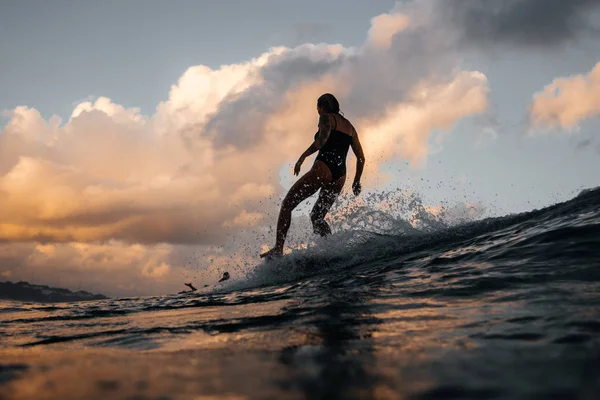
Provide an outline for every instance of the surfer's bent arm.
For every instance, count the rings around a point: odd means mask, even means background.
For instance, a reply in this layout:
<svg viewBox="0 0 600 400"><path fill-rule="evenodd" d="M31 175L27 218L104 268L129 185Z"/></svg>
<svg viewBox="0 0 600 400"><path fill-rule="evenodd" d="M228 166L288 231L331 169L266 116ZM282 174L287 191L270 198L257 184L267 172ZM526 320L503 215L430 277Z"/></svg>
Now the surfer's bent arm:
<svg viewBox="0 0 600 400"><path fill-rule="evenodd" d="M316 147L316 139L305 151L301 156L300 159L304 159L308 157L319 150L320 149ZM315 135L315 136L318 135L318 131Z"/></svg>
<svg viewBox="0 0 600 400"><path fill-rule="evenodd" d="M364 167L365 162L365 158L361 144L359 140L358 135L356 131L353 126L352 131L352 141L351 145L352 149L356 156L357 160L356 172L354 182L360 182L360 181Z"/></svg>
<svg viewBox="0 0 600 400"><path fill-rule="evenodd" d="M304 159L322 148L327 141L330 135L331 131L331 122L329 114L321 114L319 120L319 130L316 135L316 138L309 148L302 154L301 159Z"/></svg>

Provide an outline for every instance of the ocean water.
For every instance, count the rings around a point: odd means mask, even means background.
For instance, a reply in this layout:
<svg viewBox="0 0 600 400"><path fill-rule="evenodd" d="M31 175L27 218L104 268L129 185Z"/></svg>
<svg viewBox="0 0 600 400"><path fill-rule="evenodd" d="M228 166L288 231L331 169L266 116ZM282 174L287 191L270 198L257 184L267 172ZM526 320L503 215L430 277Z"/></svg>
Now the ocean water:
<svg viewBox="0 0 600 400"><path fill-rule="evenodd" d="M473 399L600 399L600 190L590 190L569 201L540 210L437 229L419 230L401 234L386 234L357 231L335 235L327 251L318 246L257 266L250 275L192 294L61 304L0 303L0 399Z"/></svg>

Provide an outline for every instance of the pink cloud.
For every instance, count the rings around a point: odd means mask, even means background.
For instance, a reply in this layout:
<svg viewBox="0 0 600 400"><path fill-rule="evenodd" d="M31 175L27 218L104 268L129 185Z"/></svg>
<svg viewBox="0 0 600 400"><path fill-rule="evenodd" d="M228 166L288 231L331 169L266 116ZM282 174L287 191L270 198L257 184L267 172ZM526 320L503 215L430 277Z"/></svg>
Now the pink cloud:
<svg viewBox="0 0 600 400"><path fill-rule="evenodd" d="M530 107L531 127L535 130L559 127L568 130L574 130L581 121L600 114L600 63L599 61L587 75L574 75L569 77L557 78L542 91L537 93L533 97L533 101Z"/></svg>

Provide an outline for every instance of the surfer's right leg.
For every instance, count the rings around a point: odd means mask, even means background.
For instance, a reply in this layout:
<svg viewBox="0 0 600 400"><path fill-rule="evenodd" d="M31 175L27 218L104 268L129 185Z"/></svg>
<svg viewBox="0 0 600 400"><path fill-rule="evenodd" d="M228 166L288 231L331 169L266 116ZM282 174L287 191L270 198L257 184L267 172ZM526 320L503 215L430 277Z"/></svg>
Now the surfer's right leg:
<svg viewBox="0 0 600 400"><path fill-rule="evenodd" d="M331 234L331 230L328 223L324 219L343 188L346 178L344 175L334 182L326 185L322 188L318 198L310 214L310 216L314 232L322 237Z"/></svg>
<svg viewBox="0 0 600 400"><path fill-rule="evenodd" d="M290 224L293 209L306 199L315 193L325 184L331 182L331 173L325 164L317 160L312 168L304 175L292 186L282 203L277 225L276 242L275 246L270 250L264 253L260 254L260 258L271 256L282 255L285 241Z"/></svg>

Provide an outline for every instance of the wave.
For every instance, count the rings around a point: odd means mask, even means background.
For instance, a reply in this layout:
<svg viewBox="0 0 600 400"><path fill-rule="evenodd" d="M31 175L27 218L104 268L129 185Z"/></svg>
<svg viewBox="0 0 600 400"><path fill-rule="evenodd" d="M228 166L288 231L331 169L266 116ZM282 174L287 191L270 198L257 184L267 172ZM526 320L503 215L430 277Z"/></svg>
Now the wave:
<svg viewBox="0 0 600 400"><path fill-rule="evenodd" d="M213 291L239 290L293 282L316 275L328 274L360 268L373 268L387 260L415 261L420 258L428 258L433 263L442 263L451 259L467 261L532 256L551 259L575 252L580 256L594 257L600 244L600 188L583 190L573 199L537 210L454 225L449 224L427 213L420 212L419 216L426 219L420 223L421 229L388 214L376 213L379 218L389 221L388 226L393 225L398 231L394 233L382 233L361 229L343 231L316 241L308 248L295 251L279 259L260 263L245 276L222 285ZM440 253L439 257L434 257L434 253ZM541 252L541 246L548 248Z"/></svg>

